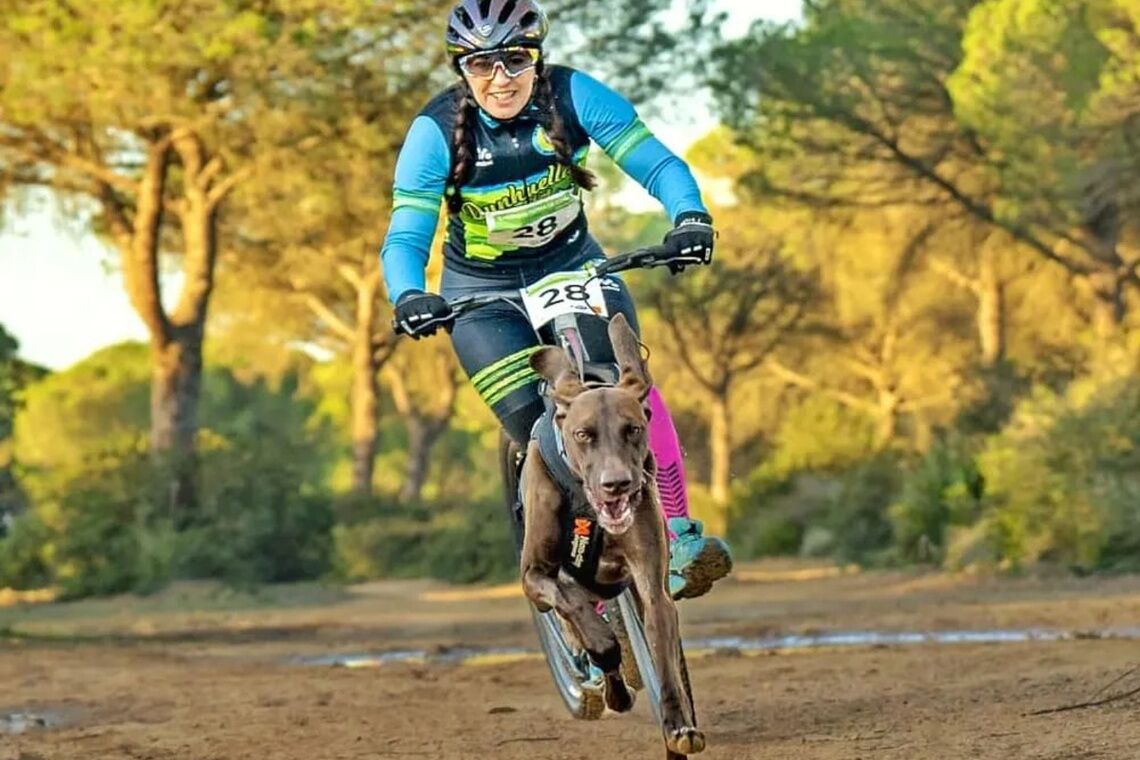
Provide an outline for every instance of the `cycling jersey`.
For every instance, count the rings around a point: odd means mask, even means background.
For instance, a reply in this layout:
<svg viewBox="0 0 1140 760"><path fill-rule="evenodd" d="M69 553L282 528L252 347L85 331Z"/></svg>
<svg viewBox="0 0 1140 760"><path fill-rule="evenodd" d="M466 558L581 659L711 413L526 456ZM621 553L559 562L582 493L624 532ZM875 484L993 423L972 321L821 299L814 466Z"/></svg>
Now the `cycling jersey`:
<svg viewBox="0 0 1140 760"><path fill-rule="evenodd" d="M461 189L448 186L453 160L451 137L455 127L457 89L460 83L434 97L413 121L397 162L391 221L381 254L388 293L394 303L405 290L425 288L425 270L445 194L460 193L463 207L456 213L450 213L444 250L445 267L472 275L532 266L555 251L565 256L588 244L589 235L580 192L568 169L559 163L533 103L512 120L498 121L481 110L468 128L473 131L475 151L467 181ZM686 211L706 212L696 183L686 164L652 135L627 100L590 76L568 67L549 66L553 95L575 163L585 163L591 139L618 165L662 203L671 219Z"/></svg>

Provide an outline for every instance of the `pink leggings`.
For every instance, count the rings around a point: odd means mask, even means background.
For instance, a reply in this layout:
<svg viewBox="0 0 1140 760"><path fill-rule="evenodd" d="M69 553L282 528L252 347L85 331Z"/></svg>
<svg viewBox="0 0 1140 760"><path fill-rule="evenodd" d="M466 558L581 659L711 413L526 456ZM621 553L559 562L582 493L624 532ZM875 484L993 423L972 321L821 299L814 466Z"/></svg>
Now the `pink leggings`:
<svg viewBox="0 0 1140 760"><path fill-rule="evenodd" d="M648 393L647 401L650 413L649 430L649 446L655 457L658 470L656 479L661 501L661 506L666 519L677 517L688 517L688 502L683 457L677 433L669 412L657 388L653 386Z"/></svg>

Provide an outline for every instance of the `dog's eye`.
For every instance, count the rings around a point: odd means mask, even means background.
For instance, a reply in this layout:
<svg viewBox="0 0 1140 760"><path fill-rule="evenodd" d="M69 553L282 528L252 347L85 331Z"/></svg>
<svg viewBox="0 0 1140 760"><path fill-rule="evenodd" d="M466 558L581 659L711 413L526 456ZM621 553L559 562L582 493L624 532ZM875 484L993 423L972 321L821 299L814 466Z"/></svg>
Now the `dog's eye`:
<svg viewBox="0 0 1140 760"><path fill-rule="evenodd" d="M583 429L579 429L574 431L573 435L576 441L583 443L588 443L593 439L593 435L589 430Z"/></svg>
<svg viewBox="0 0 1140 760"><path fill-rule="evenodd" d="M631 439L635 439L640 438L643 432L643 428L638 425L631 425L627 427L627 437Z"/></svg>

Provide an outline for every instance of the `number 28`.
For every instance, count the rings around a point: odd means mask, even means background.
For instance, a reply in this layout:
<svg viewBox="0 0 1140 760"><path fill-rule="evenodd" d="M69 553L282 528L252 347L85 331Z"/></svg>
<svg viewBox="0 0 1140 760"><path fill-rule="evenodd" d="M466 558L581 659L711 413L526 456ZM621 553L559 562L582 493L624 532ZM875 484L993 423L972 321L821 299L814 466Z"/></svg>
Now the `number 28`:
<svg viewBox="0 0 1140 760"><path fill-rule="evenodd" d="M533 225L527 225L519 228L516 237L522 238L545 237L555 232L557 225L557 218L554 216L549 216L542 219Z"/></svg>
<svg viewBox="0 0 1140 760"><path fill-rule="evenodd" d="M585 286L580 284L571 284L561 288L550 288L540 292L538 296L546 298L545 308L549 309L554 306L565 301L589 302L589 295Z"/></svg>

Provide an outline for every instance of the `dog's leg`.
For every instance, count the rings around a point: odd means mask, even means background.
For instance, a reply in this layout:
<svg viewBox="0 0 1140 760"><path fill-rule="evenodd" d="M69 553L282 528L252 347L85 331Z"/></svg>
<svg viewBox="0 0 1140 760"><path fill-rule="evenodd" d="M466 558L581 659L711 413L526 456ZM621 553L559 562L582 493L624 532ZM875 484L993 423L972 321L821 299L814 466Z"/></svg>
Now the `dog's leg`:
<svg viewBox="0 0 1140 760"><path fill-rule="evenodd" d="M608 686L613 675L620 682L620 646L611 628L596 612L596 601L592 595L570 578L560 574L559 539L560 525L558 517L562 494L544 466L536 444L532 443L524 467L524 536L520 570L524 592L540 611L556 610L571 626L594 663L606 674ZM613 709L619 709L627 700L632 707L632 698L623 701L620 692L624 692L624 682L619 690L615 684L608 689L614 694Z"/></svg>
<svg viewBox="0 0 1140 760"><path fill-rule="evenodd" d="M696 727L695 712L681 676L679 619L675 603L667 592L668 552L664 521L653 503L652 510L639 513L640 528L637 532L637 555L630 558L631 571L636 589L642 604L645 630L661 684L661 706L664 736L668 752L684 755L700 752L705 748L705 737Z"/></svg>

